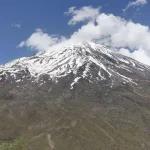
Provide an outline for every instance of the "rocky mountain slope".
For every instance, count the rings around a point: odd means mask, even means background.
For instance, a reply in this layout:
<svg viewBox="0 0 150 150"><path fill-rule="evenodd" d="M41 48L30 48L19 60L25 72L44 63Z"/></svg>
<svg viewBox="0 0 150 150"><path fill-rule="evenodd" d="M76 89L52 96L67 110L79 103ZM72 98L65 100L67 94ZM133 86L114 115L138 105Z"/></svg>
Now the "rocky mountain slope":
<svg viewBox="0 0 150 150"><path fill-rule="evenodd" d="M105 46L89 42L91 43L82 43L51 50L43 54L25 58L18 59L0 67L0 149L37 150L110 150L146 150L150 149L150 74L150 67L140 63L132 59L108 50Z"/></svg>

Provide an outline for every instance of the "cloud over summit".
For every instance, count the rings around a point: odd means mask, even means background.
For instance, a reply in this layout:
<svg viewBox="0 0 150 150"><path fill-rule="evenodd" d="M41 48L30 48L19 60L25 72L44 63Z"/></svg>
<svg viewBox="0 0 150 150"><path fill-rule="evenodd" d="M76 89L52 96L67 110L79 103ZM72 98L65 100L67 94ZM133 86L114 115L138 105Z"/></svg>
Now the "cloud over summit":
<svg viewBox="0 0 150 150"><path fill-rule="evenodd" d="M81 42L94 41L94 42L106 45L110 47L110 49L120 52L122 54L126 55L146 64L150 65L150 28L147 26L142 25L131 21L128 21L120 17L110 14L100 13L100 7L96 8L95 8L91 6L85 6L79 9L78 9L74 7L69 8L68 12L64 13L67 15L71 15L71 19L69 20L68 25L75 25L78 23L82 22L82 25L68 38L64 36L59 36L47 35L49 34L43 32L43 30L39 29L34 32L28 39L20 43L19 47L25 46L29 47L38 51L48 51L53 47L73 44L79 42Z"/></svg>

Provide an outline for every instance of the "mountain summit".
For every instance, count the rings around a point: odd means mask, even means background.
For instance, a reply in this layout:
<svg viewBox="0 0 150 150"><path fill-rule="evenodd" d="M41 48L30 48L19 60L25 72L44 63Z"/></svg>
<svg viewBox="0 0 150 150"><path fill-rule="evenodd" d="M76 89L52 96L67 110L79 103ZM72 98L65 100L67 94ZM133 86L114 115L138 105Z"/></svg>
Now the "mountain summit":
<svg viewBox="0 0 150 150"><path fill-rule="evenodd" d="M17 59L0 67L0 143L10 145L17 144L19 150L27 149L46 150L50 149L54 150L115 150L119 149L124 150L142 150L150 149L150 106L150 67L128 57L119 54L110 50L104 46L90 42L50 49L45 53L34 56Z"/></svg>
<svg viewBox="0 0 150 150"><path fill-rule="evenodd" d="M147 80L149 77L150 67L142 64L132 59L116 53L109 50L104 46L90 42L91 43L77 44L57 49L52 49L51 51L38 55L26 58L17 59L5 65L0 67L0 79L2 83L4 83L9 80L10 81L21 82L25 80L28 75L28 79L36 82L41 81L42 76L47 75L48 79L57 82L61 78L68 77L66 76L72 75L73 81L74 83L81 79L86 79L90 82L99 82L104 80L113 84L121 82L125 82L137 85L136 81L140 78L144 78Z"/></svg>

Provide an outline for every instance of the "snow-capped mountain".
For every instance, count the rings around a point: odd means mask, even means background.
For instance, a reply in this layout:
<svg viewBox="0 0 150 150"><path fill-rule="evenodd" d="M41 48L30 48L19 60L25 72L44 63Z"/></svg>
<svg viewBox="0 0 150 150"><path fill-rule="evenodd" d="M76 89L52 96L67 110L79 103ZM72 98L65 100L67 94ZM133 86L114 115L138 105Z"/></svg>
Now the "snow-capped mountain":
<svg viewBox="0 0 150 150"><path fill-rule="evenodd" d="M125 83L129 83L137 85L136 81L140 78L147 80L150 76L150 67L140 63L132 59L116 53L108 49L104 46L90 42L89 43L79 44L64 47L57 49L53 49L43 54L25 58L20 58L0 67L0 80L3 85L7 80L11 81L11 80L19 82L26 80L25 78L32 79L32 82L36 82L41 81L41 77L44 75L48 75L49 79L55 82L60 78L66 77L67 75L72 74L74 76L72 80L71 87L72 89L74 84L78 82L82 78L87 79L91 82L106 80L111 82L112 86L121 82ZM95 67L95 73L92 72L92 67ZM79 74L79 70L82 69Z"/></svg>
<svg viewBox="0 0 150 150"><path fill-rule="evenodd" d="M19 150L32 149L41 150L104 150L150 150L150 67L140 63L137 61L114 52L101 45L91 43L76 44L60 48L53 48L45 53L30 57L17 59L0 67L0 149L6 148L11 149L14 144Z"/></svg>

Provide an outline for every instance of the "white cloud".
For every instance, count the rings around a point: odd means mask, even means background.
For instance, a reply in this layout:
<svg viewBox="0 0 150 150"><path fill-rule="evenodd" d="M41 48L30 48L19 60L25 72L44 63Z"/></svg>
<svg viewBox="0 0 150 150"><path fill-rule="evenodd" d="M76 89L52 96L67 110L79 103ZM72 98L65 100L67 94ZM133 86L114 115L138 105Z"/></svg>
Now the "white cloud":
<svg viewBox="0 0 150 150"><path fill-rule="evenodd" d="M51 46L64 40L65 38L61 36L57 36L51 35L50 36L46 33L44 33L42 29L36 29L35 31L26 41L22 41L19 45L18 47L21 47L26 46L31 48L32 49L39 51L45 51Z"/></svg>
<svg viewBox="0 0 150 150"><path fill-rule="evenodd" d="M150 65L150 58L145 51L141 48L138 48L140 49L133 51L135 52L131 52L127 49L121 48L119 51L120 54L127 56L139 61L140 62L144 63L145 64Z"/></svg>
<svg viewBox="0 0 150 150"><path fill-rule="evenodd" d="M130 8L131 7L139 6L143 6L147 4L148 3L147 0L135 0L137 1L129 2L125 9L123 9L124 12Z"/></svg>
<svg viewBox="0 0 150 150"><path fill-rule="evenodd" d="M67 23L70 25L74 25L79 22L89 20L87 21L95 20L95 18L99 15L100 7L96 8L94 8L91 6L85 6L80 9L74 9L77 7L73 7L69 8L69 11L64 14L69 15L73 16L72 17L72 19Z"/></svg>
<svg viewBox="0 0 150 150"><path fill-rule="evenodd" d="M20 28L21 28L21 24L12 24L11 27Z"/></svg>
<svg viewBox="0 0 150 150"><path fill-rule="evenodd" d="M32 34L27 40L20 43L19 47L27 46L38 51L50 51L50 48L64 45L68 45L80 42L94 41L98 43L106 45L110 47L110 49L119 51L119 52L135 59L146 64L150 65L150 30L148 26L146 26L132 22L133 21L128 21L120 17L110 14L100 13L98 8L92 8L91 6L87 6L86 9L89 8L88 17L83 16L83 10L85 10L85 6L80 9L71 8L70 7L69 12L78 12L75 14L76 13L71 14L72 16L71 21L70 19L69 24L75 24L81 22L85 23L84 24L68 38L68 39L63 36L53 36L43 32L41 29ZM75 16L80 16L80 12L81 13L81 17L77 17ZM98 11L99 13L94 13Z"/></svg>

